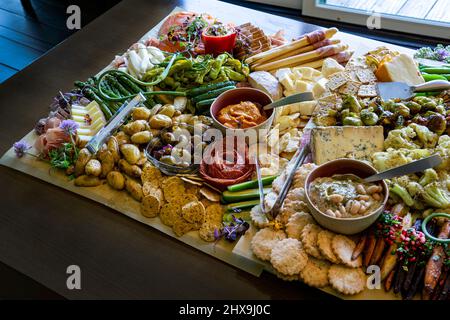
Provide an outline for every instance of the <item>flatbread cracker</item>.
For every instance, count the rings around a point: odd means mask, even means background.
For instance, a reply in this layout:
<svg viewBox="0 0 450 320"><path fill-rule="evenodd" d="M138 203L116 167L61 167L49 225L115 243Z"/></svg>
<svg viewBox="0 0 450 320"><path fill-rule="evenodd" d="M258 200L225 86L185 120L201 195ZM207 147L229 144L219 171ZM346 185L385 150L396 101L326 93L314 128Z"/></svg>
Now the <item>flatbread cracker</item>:
<svg viewBox="0 0 450 320"><path fill-rule="evenodd" d="M330 262L323 260L319 260L313 257L309 257L307 263L303 269L300 273L300 277L303 282L308 285L314 287L319 288L323 288L329 284L328 278L328 274L330 266Z"/></svg>
<svg viewBox="0 0 450 320"><path fill-rule="evenodd" d="M300 241L296 239L287 238L277 242L273 247L271 253L270 257L270 261L273 267L280 273L284 275L289 276L298 275L303 269L306 265L308 260L308 255L304 250Z"/></svg>
<svg viewBox="0 0 450 320"><path fill-rule="evenodd" d="M303 212L297 212L292 215L289 219L287 224L286 225L286 232L288 237L300 240L301 238L301 233L304 227L308 224L314 223L314 221L312 217L309 213Z"/></svg>
<svg viewBox="0 0 450 320"><path fill-rule="evenodd" d="M359 293L365 289L367 280L366 276L361 268L350 268L345 266L339 265L332 265L329 270L328 275L329 281L332 287L339 292L348 295L353 295Z"/></svg>
<svg viewBox="0 0 450 320"><path fill-rule="evenodd" d="M334 233L327 230L322 230L318 235L317 242L319 250L324 258L333 263L340 263L340 262L334 253L331 246L332 240L333 239L335 235Z"/></svg>
<svg viewBox="0 0 450 320"><path fill-rule="evenodd" d="M347 237L343 235L336 235L333 239L331 245L333 252L339 261L347 266L352 268L356 268L361 267L362 263L362 258L361 254L356 260L352 260L352 254L354 250L356 245L354 241Z"/></svg>
<svg viewBox="0 0 450 320"><path fill-rule="evenodd" d="M276 231L271 228L265 228L259 230L253 237L251 243L251 247L252 251L255 255L255 256L264 261L269 261L270 259L272 249L276 243L286 238L285 233L281 230Z"/></svg>
<svg viewBox="0 0 450 320"><path fill-rule="evenodd" d="M318 248L317 241L317 239L318 233L322 231L322 228L315 224L307 224L303 229L301 235L301 240L305 249L306 252L312 256L316 258L321 259L323 258Z"/></svg>

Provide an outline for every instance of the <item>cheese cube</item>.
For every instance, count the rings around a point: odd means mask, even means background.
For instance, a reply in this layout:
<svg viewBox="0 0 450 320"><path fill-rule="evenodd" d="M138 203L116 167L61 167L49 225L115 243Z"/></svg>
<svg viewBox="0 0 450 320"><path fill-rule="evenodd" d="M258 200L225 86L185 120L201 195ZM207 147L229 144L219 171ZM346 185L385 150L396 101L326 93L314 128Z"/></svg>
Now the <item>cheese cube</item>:
<svg viewBox="0 0 450 320"><path fill-rule="evenodd" d="M333 74L339 72L344 71L345 69L343 66L338 63L335 59L332 58L328 58L324 60L322 67L322 75L327 78Z"/></svg>
<svg viewBox="0 0 450 320"><path fill-rule="evenodd" d="M296 68L292 68L294 74L299 74L301 79L306 80L314 80L322 75L321 72L310 67L294 67Z"/></svg>
<svg viewBox="0 0 450 320"><path fill-rule="evenodd" d="M292 72L290 68L282 68L275 71L274 75L279 81L285 76L291 77Z"/></svg>
<svg viewBox="0 0 450 320"><path fill-rule="evenodd" d="M284 89L290 91L294 91L295 87L294 81L293 80L290 75L287 74L285 75L279 79L279 82L283 85Z"/></svg>
<svg viewBox="0 0 450 320"><path fill-rule="evenodd" d="M382 126L359 127L349 126L343 127L317 127L312 129L311 140L311 144L313 160L318 165L322 164L326 162L340 158L352 158L362 160L370 160L373 153L383 151L383 145L384 139Z"/></svg>
<svg viewBox="0 0 450 320"><path fill-rule="evenodd" d="M310 91L311 86L308 82L300 80L296 80L295 83L295 92L298 93L302 93Z"/></svg>

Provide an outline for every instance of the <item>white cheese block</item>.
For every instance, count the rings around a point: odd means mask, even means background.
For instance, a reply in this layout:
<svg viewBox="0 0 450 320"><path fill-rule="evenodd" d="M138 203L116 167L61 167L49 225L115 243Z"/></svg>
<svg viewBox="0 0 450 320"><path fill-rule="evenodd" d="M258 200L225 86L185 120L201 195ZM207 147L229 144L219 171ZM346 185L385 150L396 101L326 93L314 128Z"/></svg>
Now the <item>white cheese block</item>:
<svg viewBox="0 0 450 320"><path fill-rule="evenodd" d="M268 94L274 101L279 100L282 96L282 88L278 80L272 75L266 71L257 71L249 74L248 78L249 84L253 87L261 90Z"/></svg>
<svg viewBox="0 0 450 320"><path fill-rule="evenodd" d="M296 93L302 93L311 91L311 87L310 83L307 82L302 80L296 80L295 83L295 89Z"/></svg>
<svg viewBox="0 0 450 320"><path fill-rule="evenodd" d="M331 58L326 58L323 63L321 71L322 71L322 75L327 78L333 74L339 72L344 71L345 69L343 66L338 63L335 59Z"/></svg>
<svg viewBox="0 0 450 320"><path fill-rule="evenodd" d="M293 73L300 79L309 80L314 80L322 75L321 72L310 67L295 67L293 68L292 69Z"/></svg>
<svg viewBox="0 0 450 320"><path fill-rule="evenodd" d="M409 85L417 85L425 82L424 79L420 73L417 66L412 57L406 54L401 54L396 56L390 61L383 64L378 68L376 72L376 76L380 82L403 82Z"/></svg>
<svg viewBox="0 0 450 320"><path fill-rule="evenodd" d="M285 107L289 109L289 114L296 113L300 113L300 115L304 116L308 116L312 115L317 105L317 101L303 101L305 102L301 102L288 105Z"/></svg>
<svg viewBox="0 0 450 320"><path fill-rule="evenodd" d="M359 127L357 126L347 126L343 127L317 127L312 129L311 140L311 144L313 160L318 165L340 158L352 158L362 160L370 160L373 153L383 151L383 145L384 139L382 126Z"/></svg>
<svg viewBox="0 0 450 320"><path fill-rule="evenodd" d="M286 92L287 91L294 91L295 89L295 84L291 76L292 75L287 74L282 77L281 77L279 81L283 86Z"/></svg>
<svg viewBox="0 0 450 320"><path fill-rule="evenodd" d="M283 68L276 70L274 74L277 79L279 80L285 76L289 76L293 73L292 72L290 68Z"/></svg>
<svg viewBox="0 0 450 320"><path fill-rule="evenodd" d="M326 86L327 79L323 78L316 82L312 88L312 92L315 98L317 99L323 95L326 91Z"/></svg>

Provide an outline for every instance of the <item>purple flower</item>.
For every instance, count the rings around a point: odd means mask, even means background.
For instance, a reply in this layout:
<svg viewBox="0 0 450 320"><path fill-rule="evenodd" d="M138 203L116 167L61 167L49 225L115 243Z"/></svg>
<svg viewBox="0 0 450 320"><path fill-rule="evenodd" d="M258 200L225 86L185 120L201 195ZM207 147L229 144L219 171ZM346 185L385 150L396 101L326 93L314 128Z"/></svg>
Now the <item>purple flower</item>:
<svg viewBox="0 0 450 320"><path fill-rule="evenodd" d="M13 144L14 152L15 152L17 157L20 158L24 156L25 152L31 148L31 146L27 143L24 141L20 141Z"/></svg>
<svg viewBox="0 0 450 320"><path fill-rule="evenodd" d="M64 130L68 135L71 135L75 133L79 126L77 123L72 120L63 120L60 125L60 128Z"/></svg>
<svg viewBox="0 0 450 320"><path fill-rule="evenodd" d="M436 53L440 61L444 61L446 58L450 57L450 52L449 52L445 49L441 48L443 49L438 49L437 48Z"/></svg>

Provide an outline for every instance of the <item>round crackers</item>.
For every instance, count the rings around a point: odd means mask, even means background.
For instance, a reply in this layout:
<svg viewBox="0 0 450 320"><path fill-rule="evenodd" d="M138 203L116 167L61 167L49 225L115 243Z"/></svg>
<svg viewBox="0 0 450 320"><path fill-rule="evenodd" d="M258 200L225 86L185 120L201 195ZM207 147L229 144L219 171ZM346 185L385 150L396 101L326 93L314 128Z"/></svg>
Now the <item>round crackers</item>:
<svg viewBox="0 0 450 320"><path fill-rule="evenodd" d="M356 245L354 241L347 237L343 235L335 235L331 243L333 252L339 261L347 266L352 268L356 268L361 267L362 263L362 258L361 254L356 260L352 260L352 254L354 250Z"/></svg>
<svg viewBox="0 0 450 320"><path fill-rule="evenodd" d="M183 181L180 178L176 177L171 177L169 178L163 182L162 187L164 195L164 199L165 198L167 202L179 202L181 199L180 195L185 195L185 189Z"/></svg>
<svg viewBox="0 0 450 320"><path fill-rule="evenodd" d="M303 249L300 241L296 239L287 238L280 241L276 242L272 249L270 257L270 261L275 270L284 275L289 276L298 275L303 269L306 265L308 260L308 256Z"/></svg>
<svg viewBox="0 0 450 320"><path fill-rule="evenodd" d="M182 207L181 210L181 215L187 222L200 225L203 223L205 216L205 209L202 203L196 200L189 202Z"/></svg>
<svg viewBox="0 0 450 320"><path fill-rule="evenodd" d="M333 239L335 235L334 233L327 230L322 230L324 231L319 232L317 239L317 244L320 252L324 258L325 258L329 261L336 264L340 263L340 262L334 253L331 246L332 242L332 238Z"/></svg>
<svg viewBox="0 0 450 320"><path fill-rule="evenodd" d="M162 175L159 169L152 165L148 164L146 164L143 169L142 171L141 178L143 184L148 183L150 183L156 187L161 187Z"/></svg>
<svg viewBox="0 0 450 320"><path fill-rule="evenodd" d="M326 261L317 259L313 257L309 257L306 265L300 273L300 277L303 282L308 285L313 287L320 288L327 286L329 283L328 278L328 274L330 266L330 263Z"/></svg>
<svg viewBox="0 0 450 320"><path fill-rule="evenodd" d="M159 198L153 195L148 195L143 198L140 207L140 211L143 216L150 218L156 217L159 213L162 205L162 203Z"/></svg>
<svg viewBox="0 0 450 320"><path fill-rule="evenodd" d="M306 252L310 255L316 258L321 259L323 258L318 248L317 241L318 234L322 231L322 228L315 224L310 223L305 226L302 231L301 236L301 240L305 249Z"/></svg>
<svg viewBox="0 0 450 320"><path fill-rule="evenodd" d="M309 213L303 212L297 212L290 217L286 225L286 232L288 237L300 240L301 236L301 233L304 227L308 224L313 224L314 222L313 218L312 217Z"/></svg>
<svg viewBox="0 0 450 320"><path fill-rule="evenodd" d="M264 261L270 260L271 252L276 243L286 238L285 233L281 230L276 231L271 228L265 228L259 230L252 239L251 244L251 248L253 253L260 259Z"/></svg>
<svg viewBox="0 0 450 320"><path fill-rule="evenodd" d="M339 265L332 265L330 268L328 273L329 281L332 287L339 292L347 295L351 295L359 293L365 289L367 280L366 276L361 268L350 268L345 266Z"/></svg>
<svg viewBox="0 0 450 320"><path fill-rule="evenodd" d="M270 222L266 215L263 213L260 205L253 206L250 212L250 215L253 225L257 227L258 228L264 228L269 226Z"/></svg>
<svg viewBox="0 0 450 320"><path fill-rule="evenodd" d="M161 208L159 217L160 217L162 223L170 227L172 227L179 214L181 210L181 206L179 204L173 203L166 203Z"/></svg>

